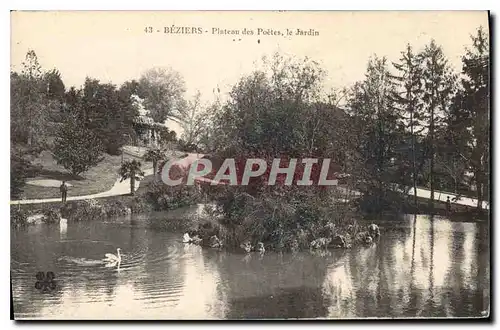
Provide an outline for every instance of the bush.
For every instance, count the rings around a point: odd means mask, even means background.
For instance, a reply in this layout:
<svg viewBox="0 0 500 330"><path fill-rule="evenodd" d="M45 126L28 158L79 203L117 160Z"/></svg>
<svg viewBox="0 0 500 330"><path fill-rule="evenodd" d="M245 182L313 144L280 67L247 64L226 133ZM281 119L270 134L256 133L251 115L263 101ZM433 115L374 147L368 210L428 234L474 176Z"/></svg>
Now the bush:
<svg viewBox="0 0 500 330"><path fill-rule="evenodd" d="M61 218L61 212L58 210L51 208L43 210L43 222L48 224L52 224L59 223Z"/></svg>
<svg viewBox="0 0 500 330"><path fill-rule="evenodd" d="M169 210L198 203L201 199L201 195L196 186L178 185L180 186L170 186L166 185L162 182L151 182L145 194L146 199L152 206L156 210Z"/></svg>
<svg viewBox="0 0 500 330"><path fill-rule="evenodd" d="M348 205L342 204L332 204L331 199L327 196L320 198L314 193L304 192L291 188L288 192L283 194L275 191L266 192L258 196L251 196L238 188L228 189L226 197L219 200L219 211L221 218L218 222L219 228L211 224L208 228L199 227L198 231L202 233L207 232L211 234L217 232L219 237L224 241L226 246L237 247L244 241L249 240L254 245L258 242L262 242L269 248L279 250L290 250L305 249L310 247L310 242L319 238L332 238L336 235L348 233L353 227L351 225L356 223Z"/></svg>
<svg viewBox="0 0 500 330"><path fill-rule="evenodd" d="M14 228L18 228L26 226L28 223L27 216L26 212L25 212L21 210L16 207L17 208L11 208L11 212L10 216L11 220L11 226Z"/></svg>
<svg viewBox="0 0 500 330"><path fill-rule="evenodd" d="M135 197L129 204L132 213L137 213L150 212L152 208L150 204L146 201L144 197Z"/></svg>
<svg viewBox="0 0 500 330"><path fill-rule="evenodd" d="M68 221L91 221L106 216L106 213L103 207L98 201L93 199L77 201L72 201L65 203L61 209L61 213L63 217L68 219Z"/></svg>
<svg viewBox="0 0 500 330"><path fill-rule="evenodd" d="M11 156L10 167L11 171L10 178L10 198L15 199L19 198L23 191L24 186L27 178L29 174L30 166L30 162L24 158L19 154L11 149Z"/></svg>

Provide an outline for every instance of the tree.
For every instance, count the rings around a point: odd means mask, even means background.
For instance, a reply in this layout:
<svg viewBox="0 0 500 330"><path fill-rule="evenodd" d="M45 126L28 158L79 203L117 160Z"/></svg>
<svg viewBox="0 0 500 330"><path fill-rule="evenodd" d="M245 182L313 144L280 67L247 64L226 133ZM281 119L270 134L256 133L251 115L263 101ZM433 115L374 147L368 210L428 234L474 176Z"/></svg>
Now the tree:
<svg viewBox="0 0 500 330"><path fill-rule="evenodd" d="M11 72L11 130L13 142L18 143L26 144L31 147L39 147L44 145L48 131L48 117L52 106L45 97L43 81L43 73L36 54L32 49L26 53L26 59L22 64L22 68L21 73Z"/></svg>
<svg viewBox="0 0 500 330"><path fill-rule="evenodd" d="M395 90L393 97L394 97L395 105L398 110L405 128L409 128L411 140L410 144L411 152L411 175L414 192L414 205L417 206L417 176L416 153L416 142L417 128L421 126L420 118L422 109L422 76L421 57L414 54L412 47L408 44L405 51L401 53L402 57L400 58L399 63L392 63L398 72L398 75L393 76L397 83L397 90Z"/></svg>
<svg viewBox="0 0 500 330"><path fill-rule="evenodd" d="M151 111L151 116L155 122L163 123L169 118L177 121L180 120L179 113L179 109L183 102L183 96L185 92L185 82L179 73L171 69L159 68L152 68L144 73L139 80L140 88L140 92L145 101L145 107Z"/></svg>
<svg viewBox="0 0 500 330"><path fill-rule="evenodd" d="M43 83L46 87L46 94L48 99L56 100L60 102L63 102L65 98L65 86L62 80L60 72L56 69L46 72L43 77Z"/></svg>
<svg viewBox="0 0 500 330"><path fill-rule="evenodd" d="M443 119L450 106L453 94L455 77L441 48L432 40L430 44L425 47L424 51L420 54L422 61L422 77L424 82L423 89L423 97L425 116L426 139L428 148L427 159L429 159L429 180L430 196L429 205L433 206L434 202L435 178L434 168L435 164L436 146L436 130L440 128L444 123Z"/></svg>
<svg viewBox="0 0 500 330"><path fill-rule="evenodd" d="M10 158L10 195L11 199L19 198L23 190L23 186L25 185L26 179L28 176L28 170L30 169L31 165L30 161L26 158L23 152L12 146L11 145Z"/></svg>
<svg viewBox="0 0 500 330"><path fill-rule="evenodd" d="M90 130L94 132L100 139L106 152L113 155L119 154L121 146L127 141L126 137L133 135L133 119L137 115L137 111L132 104L132 100L128 97L126 93L120 93L113 84L102 84L98 80L87 77L81 95L81 105L78 109L81 122Z"/></svg>
<svg viewBox="0 0 500 330"><path fill-rule="evenodd" d="M462 73L461 86L454 100L450 122L451 130L450 134L456 147L467 164L474 174L474 180L476 184L477 196L477 209L482 209L482 203L489 191L489 132L490 128L489 115L489 38L481 26L475 35L471 36L473 47L466 50L466 54L462 58Z"/></svg>
<svg viewBox="0 0 500 330"><path fill-rule="evenodd" d="M65 122L56 135L54 146L54 156L57 162L74 175L78 175L85 172L90 168L96 165L103 160L102 153L102 143L96 134L84 126L73 116L68 116Z"/></svg>
<svg viewBox="0 0 500 330"><path fill-rule="evenodd" d="M201 110L201 103L200 99L201 95L199 91L195 95L192 100L187 101L184 106L180 110L180 118L179 123L183 131L181 138L184 142L185 145L190 145L192 144L197 145L199 140L200 134L207 119L207 114Z"/></svg>
<svg viewBox="0 0 500 330"><path fill-rule="evenodd" d="M127 161L122 164L119 171L119 174L121 178L120 181L121 182L125 180L130 179L130 195L134 195L135 191L135 184L136 180L141 180L145 173L141 169L141 163L136 160L130 160L132 161Z"/></svg>
<svg viewBox="0 0 500 330"><path fill-rule="evenodd" d="M153 164L153 171L155 180L157 179L158 175L158 162L165 159L166 155L164 151L160 149L156 148L152 149L148 149L143 156L144 161L151 161Z"/></svg>
<svg viewBox="0 0 500 330"><path fill-rule="evenodd" d="M212 125L213 129L214 146L219 150L230 150L234 153L240 155L252 154L272 157L285 154L289 157L303 157L317 149L315 137L324 120L318 120L319 116L325 120L329 112L336 109L321 109L321 90L325 72L317 63L306 58L302 59L288 58L275 54L273 58L263 60L263 69L255 71L249 75L242 78L231 90L228 102L220 107L214 117Z"/></svg>
<svg viewBox="0 0 500 330"><path fill-rule="evenodd" d="M394 199L393 184L398 182L396 160L398 156L396 148L400 143L401 132L398 126L399 117L395 110L393 97L394 93L393 80L388 70L386 57L380 58L376 56L369 60L365 80L354 85L348 100L348 106L352 115L352 124L354 132L358 137L353 137L357 144L354 148L354 165L352 174L357 178L357 189L364 194L363 202L367 206L366 210L377 213L393 205L387 205L388 202L397 203Z"/></svg>

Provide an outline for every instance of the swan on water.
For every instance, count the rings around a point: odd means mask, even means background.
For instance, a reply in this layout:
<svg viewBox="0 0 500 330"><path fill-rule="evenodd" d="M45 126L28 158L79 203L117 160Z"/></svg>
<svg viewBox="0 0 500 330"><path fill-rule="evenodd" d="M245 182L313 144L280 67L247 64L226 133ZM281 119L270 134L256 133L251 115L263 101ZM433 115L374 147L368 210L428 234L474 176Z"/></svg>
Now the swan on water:
<svg viewBox="0 0 500 330"><path fill-rule="evenodd" d="M120 253L121 249L119 248L117 248L117 255L112 254L110 253L106 253L105 256L105 261L112 262L121 262L121 257Z"/></svg>

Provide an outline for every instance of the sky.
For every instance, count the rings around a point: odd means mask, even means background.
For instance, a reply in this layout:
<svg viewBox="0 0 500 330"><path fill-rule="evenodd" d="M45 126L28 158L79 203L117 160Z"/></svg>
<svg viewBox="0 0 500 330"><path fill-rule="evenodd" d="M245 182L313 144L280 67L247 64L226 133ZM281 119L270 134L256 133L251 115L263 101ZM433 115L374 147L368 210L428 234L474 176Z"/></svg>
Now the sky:
<svg viewBox="0 0 500 330"><path fill-rule="evenodd" d="M223 96L243 76L251 72L263 56L279 52L285 55L310 58L318 62L328 72L326 88L340 88L349 86L363 78L368 60L372 55L387 56L389 61L397 61L408 42L418 51L433 39L441 46L451 65L458 73L461 68L461 60L465 47L471 45L470 35L480 26L488 30L488 13L484 11L426 11L380 12L375 11L335 12L320 11L298 12L230 12L170 12L166 11L108 12L11 12L11 69L18 70L28 50L33 48L43 69L58 68L66 87L82 85L86 76L119 85L128 80L138 79L145 70L155 67L169 67L179 72L185 80L188 98L200 90L204 102L211 102L214 98L214 89L219 88ZM314 35L298 35L297 30L312 31ZM223 34L224 30L238 30L238 35ZM243 34L244 29L254 31L253 35ZM171 127L179 133L181 128L170 123ZM273 35L265 32L279 33L283 35ZM202 33L177 33L194 31Z"/></svg>

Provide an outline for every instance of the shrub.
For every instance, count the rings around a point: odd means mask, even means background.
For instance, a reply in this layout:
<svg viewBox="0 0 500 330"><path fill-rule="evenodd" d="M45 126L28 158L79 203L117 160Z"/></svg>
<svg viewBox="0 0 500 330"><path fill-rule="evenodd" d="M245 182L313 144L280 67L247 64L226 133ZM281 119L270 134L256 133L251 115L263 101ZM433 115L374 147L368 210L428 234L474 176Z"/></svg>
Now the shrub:
<svg viewBox="0 0 500 330"><path fill-rule="evenodd" d="M11 226L14 228L18 228L26 226L28 223L27 216L26 212L25 212L21 210L16 207L17 208L11 208L11 212L10 216L11 220Z"/></svg>
<svg viewBox="0 0 500 330"><path fill-rule="evenodd" d="M61 218L61 212L58 210L51 208L43 210L43 216L42 220L44 223L51 224L59 223Z"/></svg>
<svg viewBox="0 0 500 330"><path fill-rule="evenodd" d="M196 186L178 185L180 186L168 186L161 182L152 182L148 187L147 191L145 194L146 200L152 205L155 210L166 210L173 209L184 206L192 205L197 203L201 200L201 195Z"/></svg>
<svg viewBox="0 0 500 330"><path fill-rule="evenodd" d="M72 201L65 203L61 209L61 215L69 220L67 221L91 221L106 216L106 213L102 205L96 200L90 199L91 200Z"/></svg>
<svg viewBox="0 0 500 330"><path fill-rule="evenodd" d="M338 234L348 233L350 225L355 223L353 215L349 212L348 205L340 204L333 204L328 196L319 199L316 194L292 189L287 193L283 194L272 191L266 192L258 196L252 196L237 188L228 189L226 196L218 201L221 218L217 223L222 227L218 229L219 233L223 232L225 237L218 236L224 240L227 247L238 247L242 241L249 240L254 244L259 241L264 242L267 247L279 250L292 250L309 248L311 241L318 238L331 238Z"/></svg>
<svg viewBox="0 0 500 330"><path fill-rule="evenodd" d="M140 213L147 212L151 211L151 205L146 201L144 197L135 197L134 200L133 198L129 204L132 213Z"/></svg>

